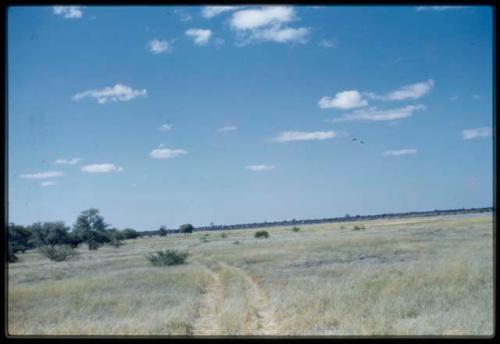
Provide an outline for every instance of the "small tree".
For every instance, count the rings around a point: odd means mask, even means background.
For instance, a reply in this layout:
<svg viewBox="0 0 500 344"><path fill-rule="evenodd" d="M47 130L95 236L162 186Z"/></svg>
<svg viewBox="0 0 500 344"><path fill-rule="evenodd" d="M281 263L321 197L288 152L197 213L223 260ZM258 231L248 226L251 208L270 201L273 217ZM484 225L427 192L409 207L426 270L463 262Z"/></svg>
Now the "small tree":
<svg viewBox="0 0 500 344"><path fill-rule="evenodd" d="M67 260L74 256L78 254L71 246L67 245L56 245L54 246L43 246L39 248L40 253L48 258L53 261L59 262Z"/></svg>
<svg viewBox="0 0 500 344"><path fill-rule="evenodd" d="M14 253L19 251L23 253L27 250L35 247L35 243L33 239L33 233L30 227L25 227L21 225L17 225L13 223L9 223L8 228L8 242L11 248L10 248Z"/></svg>
<svg viewBox="0 0 500 344"><path fill-rule="evenodd" d="M129 228L127 228L122 231L122 232L125 239L135 239L139 237L140 235L135 229Z"/></svg>
<svg viewBox="0 0 500 344"><path fill-rule="evenodd" d="M78 217L76 222L74 226L74 230L83 242L87 243L89 250L95 250L105 242L109 242L109 238L106 234L106 229L108 226L104 221L103 217L99 215L99 210L94 208L90 209L82 212Z"/></svg>
<svg viewBox="0 0 500 344"><path fill-rule="evenodd" d="M191 224L182 224L179 229L181 233L185 233L185 234L193 232L194 228Z"/></svg>
<svg viewBox="0 0 500 344"><path fill-rule="evenodd" d="M167 236L168 233L166 228L165 226L161 226L159 230L159 235L163 237L163 236Z"/></svg>
<svg viewBox="0 0 500 344"><path fill-rule="evenodd" d="M36 246L49 246L62 245L66 244L70 242L70 236L69 232L70 228L64 225L64 222L60 221L55 222L45 222L43 223L39 222L35 223L31 226L33 233L33 238Z"/></svg>

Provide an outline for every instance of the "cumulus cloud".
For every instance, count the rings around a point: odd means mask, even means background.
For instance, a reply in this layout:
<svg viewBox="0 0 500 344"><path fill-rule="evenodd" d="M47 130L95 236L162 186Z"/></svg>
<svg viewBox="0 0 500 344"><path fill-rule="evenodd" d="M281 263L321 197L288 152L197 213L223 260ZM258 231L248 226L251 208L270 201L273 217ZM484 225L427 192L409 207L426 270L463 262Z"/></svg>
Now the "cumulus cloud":
<svg viewBox="0 0 500 344"><path fill-rule="evenodd" d="M58 159L54 162L57 164L64 165L74 165L80 162L83 159L78 158L74 158L72 159L67 160L65 159Z"/></svg>
<svg viewBox="0 0 500 344"><path fill-rule="evenodd" d="M212 31L208 29L200 29L190 28L184 33L188 36L193 38L196 45L206 45L209 41L212 35Z"/></svg>
<svg viewBox="0 0 500 344"><path fill-rule="evenodd" d="M155 54L166 53L164 52L169 52L171 48L170 47L169 42L156 39L152 39L148 44L151 53Z"/></svg>
<svg viewBox="0 0 500 344"><path fill-rule="evenodd" d="M170 124L164 124L160 126L159 129L161 131L168 131L172 129L174 127Z"/></svg>
<svg viewBox="0 0 500 344"><path fill-rule="evenodd" d="M463 140L469 140L479 138L485 138L490 137L492 133L492 129L489 127L484 127L482 128L470 129L466 129L462 131L462 136Z"/></svg>
<svg viewBox="0 0 500 344"><path fill-rule="evenodd" d="M48 172L42 172L31 174L24 174L20 175L20 178L25 179L45 179L50 178L59 177L64 175L64 173L57 171L50 171Z"/></svg>
<svg viewBox="0 0 500 344"><path fill-rule="evenodd" d="M320 140L324 140L334 138L337 134L333 131L323 131L307 132L291 131L287 131L279 134L278 136L274 138L274 141L280 142L299 141Z"/></svg>
<svg viewBox="0 0 500 344"><path fill-rule="evenodd" d="M56 183L52 181L44 181L39 184L43 187L44 187L56 185Z"/></svg>
<svg viewBox="0 0 500 344"><path fill-rule="evenodd" d="M236 10L240 6L204 6L201 12L203 17L206 18L211 18L219 15L225 12L232 11Z"/></svg>
<svg viewBox="0 0 500 344"><path fill-rule="evenodd" d="M53 12L55 15L59 15L67 19L75 19L83 17L83 13L80 6L53 6Z"/></svg>
<svg viewBox="0 0 500 344"><path fill-rule="evenodd" d="M435 84L433 80L430 79L426 81L404 86L385 95L379 96L372 92L365 93L366 96L372 99L385 100L395 100L416 99L420 98L429 93Z"/></svg>
<svg viewBox="0 0 500 344"><path fill-rule="evenodd" d="M273 165L268 165L263 164L259 165L252 165L246 166L246 169L252 171L260 172L263 171L267 171L275 169L275 166Z"/></svg>
<svg viewBox="0 0 500 344"><path fill-rule="evenodd" d="M415 111L421 111L427 108L423 105L420 104L416 105L409 105L404 107L393 109L389 109L379 110L375 107L367 109L358 110L350 113L345 114L340 118L330 120L330 122L362 121L392 121L405 118L412 116Z"/></svg>
<svg viewBox="0 0 500 344"><path fill-rule="evenodd" d="M296 28L287 27L286 24L296 19L296 15L292 6L264 6L257 9L253 9L241 10L233 13L230 23L231 28L237 32L240 41L238 45L245 45L254 42L263 42L267 41L281 43L293 42L298 43L306 43L309 29L304 27Z"/></svg>
<svg viewBox="0 0 500 344"><path fill-rule="evenodd" d="M220 128L219 127L218 132L228 132L237 130L239 128L236 126L225 126Z"/></svg>
<svg viewBox="0 0 500 344"><path fill-rule="evenodd" d="M320 99L318 103L318 106L323 109L334 108L345 109L349 109L366 106L368 103L357 90L350 90L337 93L334 98L325 96Z"/></svg>
<svg viewBox="0 0 500 344"><path fill-rule="evenodd" d="M181 155L189 153L186 150L182 149L176 149L162 148L158 148L151 151L150 156L155 159L169 159L177 157Z"/></svg>
<svg viewBox="0 0 500 344"><path fill-rule="evenodd" d="M443 11L450 10L461 9L465 7L463 6L417 6L416 9L418 11Z"/></svg>
<svg viewBox="0 0 500 344"><path fill-rule="evenodd" d="M399 156L404 155L415 154L417 153L417 149L402 149L398 150L392 150L386 151L382 154L385 156Z"/></svg>
<svg viewBox="0 0 500 344"><path fill-rule="evenodd" d="M116 164L105 163L107 164L94 164L83 166L81 169L82 172L89 173L104 173L119 172L123 171L123 168L115 165Z"/></svg>
<svg viewBox="0 0 500 344"><path fill-rule="evenodd" d="M71 98L76 101L85 98L95 98L99 104L103 104L109 101L129 101L137 97L144 96L148 95L146 89L139 90L135 90L128 86L120 84L116 84L115 86L111 87L106 87L102 89L98 90L91 90L82 92L77 94Z"/></svg>

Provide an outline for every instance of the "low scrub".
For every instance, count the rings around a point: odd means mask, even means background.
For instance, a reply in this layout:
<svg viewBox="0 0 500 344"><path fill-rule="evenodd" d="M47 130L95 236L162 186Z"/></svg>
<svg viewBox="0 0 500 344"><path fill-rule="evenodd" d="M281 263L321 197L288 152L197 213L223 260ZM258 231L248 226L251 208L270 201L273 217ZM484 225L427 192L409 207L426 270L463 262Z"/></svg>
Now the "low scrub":
<svg viewBox="0 0 500 344"><path fill-rule="evenodd" d="M363 225L355 225L353 228L354 231L363 230L365 229L365 226Z"/></svg>
<svg viewBox="0 0 500 344"><path fill-rule="evenodd" d="M190 253L186 252L183 252L175 250L166 250L164 251L157 251L156 254L150 254L145 256L150 262L154 266L166 266L183 264Z"/></svg>
<svg viewBox="0 0 500 344"><path fill-rule="evenodd" d="M300 230L300 228L296 226L295 225L292 229L293 232L299 232Z"/></svg>
<svg viewBox="0 0 500 344"><path fill-rule="evenodd" d="M266 231L257 231L257 233L256 231L254 235L255 237L256 238L267 238L269 237L269 233Z"/></svg>
<svg viewBox="0 0 500 344"><path fill-rule="evenodd" d="M39 248L39 252L46 257L53 261L59 262L67 260L79 254L69 245L57 245L53 246L43 246Z"/></svg>

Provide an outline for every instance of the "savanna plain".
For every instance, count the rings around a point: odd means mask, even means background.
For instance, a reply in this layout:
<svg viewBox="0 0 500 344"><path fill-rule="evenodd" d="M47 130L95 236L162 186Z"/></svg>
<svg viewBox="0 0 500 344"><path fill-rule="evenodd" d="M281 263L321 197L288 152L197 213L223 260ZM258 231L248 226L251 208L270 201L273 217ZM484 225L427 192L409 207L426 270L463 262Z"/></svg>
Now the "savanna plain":
<svg viewBox="0 0 500 344"><path fill-rule="evenodd" d="M8 334L13 335L158 335L231 336L361 336L384 335L410 336L431 335L493 335L494 304L493 273L493 218L490 214L482 214L348 222L301 226L299 232L286 227L204 232L147 237L127 241L119 248L105 246L96 251L89 251L83 246L78 248L79 254L68 261L52 262L33 249L19 255L19 261L8 266ZM146 254L165 249L189 251L185 264L161 267L154 266L145 258ZM254 232L267 229L269 238L254 238ZM364 229L352 230L357 225Z"/></svg>

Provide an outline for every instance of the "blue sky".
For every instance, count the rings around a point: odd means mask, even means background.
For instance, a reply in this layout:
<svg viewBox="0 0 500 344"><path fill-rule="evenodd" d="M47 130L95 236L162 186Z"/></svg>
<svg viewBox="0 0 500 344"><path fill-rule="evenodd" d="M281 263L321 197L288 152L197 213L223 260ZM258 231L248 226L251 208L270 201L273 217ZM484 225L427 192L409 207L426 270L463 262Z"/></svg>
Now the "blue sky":
<svg viewBox="0 0 500 344"><path fill-rule="evenodd" d="M324 6L168 7L9 7L8 22L9 220L23 225L38 221L62 220L71 225L82 210L98 207L108 223L119 228L156 229L162 225L172 228L188 222L197 226L337 216L469 207L491 206L493 194L492 109L492 10L488 7L366 7Z"/></svg>

